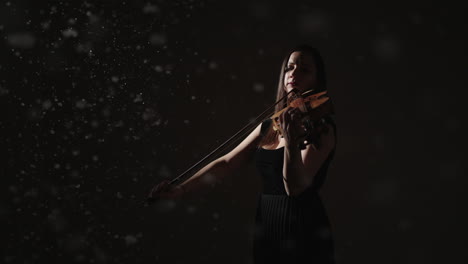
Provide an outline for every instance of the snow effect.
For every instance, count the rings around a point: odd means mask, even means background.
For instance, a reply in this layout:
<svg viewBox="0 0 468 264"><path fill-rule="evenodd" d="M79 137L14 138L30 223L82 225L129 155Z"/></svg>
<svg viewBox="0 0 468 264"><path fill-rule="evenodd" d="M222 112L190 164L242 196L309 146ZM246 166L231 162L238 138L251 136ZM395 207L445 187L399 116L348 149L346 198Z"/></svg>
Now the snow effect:
<svg viewBox="0 0 468 264"><path fill-rule="evenodd" d="M221 120L221 109L231 107L223 99L231 96L226 86L244 90L247 95L268 96L270 89L260 71L250 80L244 81L249 68L262 67L254 60L270 57L281 35L258 43L252 43L252 57L235 65L237 69L226 70L230 65L219 54L235 52L238 39L244 39L243 31L259 36L265 34L266 23L280 17L278 9L265 2L248 3L247 12L259 26L247 19L250 29L239 22L222 28L232 33L232 47L223 42L207 43L196 32L206 30L191 19L205 15L202 11L206 1L176 0L97 4L93 2L23 3L9 1L3 4L0 25L4 46L0 68L0 99L8 108L0 122L2 133L1 147L6 151L5 168L7 183L3 185L8 198L0 203L0 216L12 227L5 236L7 246L2 260L6 263L33 263L48 262L53 255L58 262L105 263L131 263L134 257L137 263L147 263L140 252L157 249L153 255L164 255L159 251L160 242L172 237L175 241L184 236L172 230L179 223L205 217L210 232L220 233L217 224L228 218L220 207L207 211L203 202L190 204L173 200L161 201L149 209L142 206L150 185L165 179L172 179L189 166L195 150L186 150L185 145L203 145L207 131L191 131L195 124L203 124L209 130L216 130L208 126L211 116ZM396 32L375 26L360 48L349 54L351 63L397 62L403 57L405 44L403 37ZM281 23L289 28L288 34L310 38L326 36L330 49L349 45L334 42L330 39L342 25L334 14L323 9L308 9ZM370 185L369 202L373 207L395 203L402 188L400 181L391 179L375 179ZM435 170L442 180L450 181L463 177L465 171L462 159L442 161ZM378 132L368 138L371 147L380 154L393 143L391 139ZM432 94L422 95L423 109L429 117L438 118L441 113ZM408 23L416 27L429 27L430 18L420 13L407 14ZM448 117L440 125L452 133L458 133L464 124L455 117ZM217 87L220 97L215 97L204 86L213 75L225 82ZM410 218L400 217L396 225L399 230L410 230L415 224ZM434 37L448 35L443 25L433 25ZM214 174L204 178L207 184L215 184ZM327 237L329 230L321 230L320 235ZM193 118L205 114L207 119Z"/></svg>

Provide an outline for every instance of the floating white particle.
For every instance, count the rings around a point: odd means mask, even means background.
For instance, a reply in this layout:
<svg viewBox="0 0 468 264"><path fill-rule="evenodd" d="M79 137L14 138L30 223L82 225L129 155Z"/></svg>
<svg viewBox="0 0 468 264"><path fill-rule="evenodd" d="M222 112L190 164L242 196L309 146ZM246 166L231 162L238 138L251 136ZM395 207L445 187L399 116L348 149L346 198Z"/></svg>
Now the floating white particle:
<svg viewBox="0 0 468 264"><path fill-rule="evenodd" d="M154 33L150 36L149 40L152 45L158 46L162 46L167 43L167 39L166 35L159 33Z"/></svg>
<svg viewBox="0 0 468 264"><path fill-rule="evenodd" d="M134 100L132 101L134 102L137 103L135 102L139 102L143 101L143 98L141 93L140 93L136 95Z"/></svg>
<svg viewBox="0 0 468 264"><path fill-rule="evenodd" d="M172 174L170 170L166 165L162 165L159 169L158 171L158 175L164 178L168 178L171 177Z"/></svg>
<svg viewBox="0 0 468 264"><path fill-rule="evenodd" d="M5 95L7 95L9 92L10 91L6 89L0 85L0 96Z"/></svg>
<svg viewBox="0 0 468 264"><path fill-rule="evenodd" d="M374 52L377 58L378 58L384 61L392 61L397 60L400 52L400 45L399 41L396 37L388 35L386 36L381 36L375 39L373 45L374 43Z"/></svg>
<svg viewBox="0 0 468 264"><path fill-rule="evenodd" d="M79 109L83 109L87 106L86 101L87 100L82 99L77 101L76 100L75 106Z"/></svg>
<svg viewBox="0 0 468 264"><path fill-rule="evenodd" d="M327 32L327 31L331 26L331 20L328 14L318 10L302 15L298 17L299 27L300 28L302 33L305 34L315 33L322 32Z"/></svg>
<svg viewBox="0 0 468 264"><path fill-rule="evenodd" d="M6 37L9 45L15 48L29 49L34 47L36 40L36 39L32 33L26 32L17 32L19 33L14 33L10 34Z"/></svg>
<svg viewBox="0 0 468 264"><path fill-rule="evenodd" d="M116 127L123 127L124 126L124 122L121 120L117 121L114 125Z"/></svg>
<svg viewBox="0 0 468 264"><path fill-rule="evenodd" d="M174 200L170 200L169 199L165 200L161 200L157 205L157 209L160 211L167 211L171 210L175 208L177 204L176 203Z"/></svg>
<svg viewBox="0 0 468 264"><path fill-rule="evenodd" d="M219 219L220 216L219 213L215 212L215 214L214 212L212 216L215 220Z"/></svg>
<svg viewBox="0 0 468 264"><path fill-rule="evenodd" d="M78 179L80 176L79 171L75 170L71 171L70 174L71 178L76 179Z"/></svg>
<svg viewBox="0 0 468 264"><path fill-rule="evenodd" d="M75 24L77 19L75 18L69 18L67 22L69 23L67 24L74 25Z"/></svg>
<svg viewBox="0 0 468 264"><path fill-rule="evenodd" d="M194 206L188 206L186 210L188 212L186 213L192 214L196 212L197 208Z"/></svg>
<svg viewBox="0 0 468 264"><path fill-rule="evenodd" d="M41 22L41 26L43 30L46 30L50 28L50 24L51 22L50 20L48 21Z"/></svg>
<svg viewBox="0 0 468 264"><path fill-rule="evenodd" d="M151 13L153 14L159 12L160 10L157 6L150 3L147 3L143 8L143 13L147 14L151 14Z"/></svg>
<svg viewBox="0 0 468 264"><path fill-rule="evenodd" d="M218 66L216 62L213 61L209 63L209 68L213 70L218 68Z"/></svg>
<svg viewBox="0 0 468 264"><path fill-rule="evenodd" d="M45 110L49 109L52 105L52 104L51 100L46 100L42 102L42 108Z"/></svg>
<svg viewBox="0 0 468 264"><path fill-rule="evenodd" d="M253 88L254 91L258 93L260 93L264 91L264 85L261 83L254 83Z"/></svg>
<svg viewBox="0 0 468 264"><path fill-rule="evenodd" d="M161 118L158 118L158 119L150 125L154 126L158 126L161 125L162 121Z"/></svg>
<svg viewBox="0 0 468 264"><path fill-rule="evenodd" d="M62 35L66 38L76 37L78 36L78 32L74 29L73 28L70 28L66 29L62 31Z"/></svg>
<svg viewBox="0 0 468 264"><path fill-rule="evenodd" d="M159 73L163 72L163 67L159 65L157 65L153 67L154 70Z"/></svg>
<svg viewBox="0 0 468 264"><path fill-rule="evenodd" d="M127 246L130 245L136 244L138 241L138 240L135 236L131 235L126 235L124 239L125 239L125 242Z"/></svg>
<svg viewBox="0 0 468 264"><path fill-rule="evenodd" d="M10 186L9 187L9 191L13 193L15 193L19 190L18 189L16 186L12 185Z"/></svg>
<svg viewBox="0 0 468 264"><path fill-rule="evenodd" d="M38 190L34 188L31 189L25 192L24 196L27 197L37 197L38 193Z"/></svg>
<svg viewBox="0 0 468 264"><path fill-rule="evenodd" d="M92 120L91 122L91 126L94 128L98 127L99 126L99 122L96 120Z"/></svg>

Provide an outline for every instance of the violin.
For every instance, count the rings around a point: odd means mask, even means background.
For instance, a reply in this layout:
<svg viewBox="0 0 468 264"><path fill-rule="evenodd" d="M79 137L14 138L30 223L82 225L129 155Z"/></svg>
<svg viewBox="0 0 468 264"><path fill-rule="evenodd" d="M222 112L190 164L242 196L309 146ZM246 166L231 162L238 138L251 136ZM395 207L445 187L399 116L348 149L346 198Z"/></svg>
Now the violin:
<svg viewBox="0 0 468 264"><path fill-rule="evenodd" d="M281 136L285 133L281 128L280 123L280 115L285 111L291 108L298 108L302 113L301 118L306 134L303 141L298 145L302 150L310 143L315 149L319 147L318 140L326 122L326 116L334 113L334 108L332 102L328 96L326 96L327 91L318 92L311 90L300 93L297 89L293 89L276 102L270 106L252 121L245 126L206 156L192 166L177 177L169 182L168 186L173 186L189 174L188 173L214 155L219 153L236 140L244 137L261 123L266 120L265 118L274 107L286 99L287 104L279 111L269 117L273 122L273 130L278 131ZM148 197L144 202L146 206L154 202L158 199L154 197Z"/></svg>
<svg viewBox="0 0 468 264"><path fill-rule="evenodd" d="M280 115L284 112L291 108L296 108L300 110L302 114L301 117L301 121L305 129L306 134L305 136L305 140L299 144L300 149L304 149L310 143L314 148L318 147L318 144L320 136L320 129L325 129L324 125L326 122L325 116L334 114L334 108L332 102L328 96L326 96L327 91L317 92L310 90L306 91L301 94L294 88L287 100L287 106L280 110L270 117L273 122L273 129L278 132L282 138L284 133L280 125Z"/></svg>

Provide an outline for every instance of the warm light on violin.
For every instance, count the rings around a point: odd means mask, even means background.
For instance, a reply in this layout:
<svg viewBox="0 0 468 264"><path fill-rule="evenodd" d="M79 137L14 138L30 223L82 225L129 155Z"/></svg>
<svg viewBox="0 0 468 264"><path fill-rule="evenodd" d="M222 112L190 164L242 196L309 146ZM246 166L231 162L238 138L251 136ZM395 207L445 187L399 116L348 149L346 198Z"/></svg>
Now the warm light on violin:
<svg viewBox="0 0 468 264"><path fill-rule="evenodd" d="M310 90L298 95L298 92L293 92L287 100L287 106L280 110L270 117L273 122L273 130L278 131L281 136L285 134L281 127L280 120L280 115L291 108L297 108L303 113L302 118L302 122L306 130L306 135L304 143L300 146L302 150L307 144L315 144L319 135L315 132L315 128L319 126L323 122L322 118L327 115L335 113L334 112L333 106L329 97L326 95L327 91L315 93L311 90Z"/></svg>

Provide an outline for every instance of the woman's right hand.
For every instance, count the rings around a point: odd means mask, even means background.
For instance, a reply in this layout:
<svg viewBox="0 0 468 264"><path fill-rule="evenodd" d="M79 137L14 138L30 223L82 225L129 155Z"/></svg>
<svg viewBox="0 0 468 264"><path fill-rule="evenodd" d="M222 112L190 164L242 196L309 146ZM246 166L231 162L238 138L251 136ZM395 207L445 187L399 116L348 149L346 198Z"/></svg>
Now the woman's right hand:
<svg viewBox="0 0 468 264"><path fill-rule="evenodd" d="M175 186L170 186L170 181L168 180L163 180L162 182L153 187L149 194L147 199L149 200L168 199L176 199L181 198L184 193L185 193L183 188L179 185Z"/></svg>

